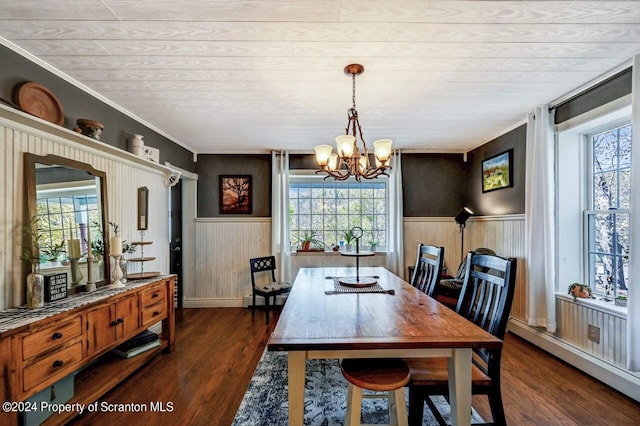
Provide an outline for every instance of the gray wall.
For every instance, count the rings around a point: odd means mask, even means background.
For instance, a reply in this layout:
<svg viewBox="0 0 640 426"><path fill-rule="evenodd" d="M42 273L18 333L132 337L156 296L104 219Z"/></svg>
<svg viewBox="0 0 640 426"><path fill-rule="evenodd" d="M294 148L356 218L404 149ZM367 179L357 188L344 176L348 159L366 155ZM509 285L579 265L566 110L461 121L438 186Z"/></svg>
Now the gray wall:
<svg viewBox="0 0 640 426"><path fill-rule="evenodd" d="M402 154L403 196L404 217L424 217L455 216L463 206L466 189L466 165L461 154L409 154Z"/></svg>
<svg viewBox="0 0 640 426"><path fill-rule="evenodd" d="M208 154L199 155L195 170L198 175L197 206L197 217L227 217L231 216L246 217L271 217L271 156L267 154L241 155ZM252 175L252 215L232 215L219 213L219 175Z"/></svg>
<svg viewBox="0 0 640 426"><path fill-rule="evenodd" d="M11 102L14 89L18 84L28 81L40 83L52 91L62 105L65 115L64 128L73 129L78 118L86 118L96 120L103 123L105 127L101 141L124 150L128 150L128 140L132 134L143 134L145 145L160 149L160 163L168 162L189 171L194 171L193 153L143 125L34 63L5 46L0 45L0 97Z"/></svg>
<svg viewBox="0 0 640 426"><path fill-rule="evenodd" d="M490 215L521 214L525 213L525 179L526 157L526 124L515 129L475 149L468 154L469 168L467 174L467 195L465 201L466 205L477 215ZM513 187L506 188L485 193L482 192L482 178L481 161L501 153L509 149L513 149Z"/></svg>

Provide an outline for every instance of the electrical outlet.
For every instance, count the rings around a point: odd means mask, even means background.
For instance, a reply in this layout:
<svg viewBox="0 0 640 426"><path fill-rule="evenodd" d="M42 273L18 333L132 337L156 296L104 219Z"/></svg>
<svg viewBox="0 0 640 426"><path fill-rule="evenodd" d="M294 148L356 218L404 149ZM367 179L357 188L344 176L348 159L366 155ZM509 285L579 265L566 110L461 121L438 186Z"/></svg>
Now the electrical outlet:
<svg viewBox="0 0 640 426"><path fill-rule="evenodd" d="M588 326L588 340L589 340L597 344L601 343L600 342L600 328L594 325L590 324Z"/></svg>

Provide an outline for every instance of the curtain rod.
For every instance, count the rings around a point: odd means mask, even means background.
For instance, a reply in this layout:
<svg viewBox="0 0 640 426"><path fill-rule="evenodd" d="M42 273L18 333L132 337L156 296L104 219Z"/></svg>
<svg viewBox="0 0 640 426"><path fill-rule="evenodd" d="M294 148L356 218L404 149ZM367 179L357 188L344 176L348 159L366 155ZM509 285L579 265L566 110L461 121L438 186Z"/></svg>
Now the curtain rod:
<svg viewBox="0 0 640 426"><path fill-rule="evenodd" d="M603 74L593 79L549 103L549 109L550 111L580 96L590 90L600 85L608 80L632 67L633 61L629 59Z"/></svg>

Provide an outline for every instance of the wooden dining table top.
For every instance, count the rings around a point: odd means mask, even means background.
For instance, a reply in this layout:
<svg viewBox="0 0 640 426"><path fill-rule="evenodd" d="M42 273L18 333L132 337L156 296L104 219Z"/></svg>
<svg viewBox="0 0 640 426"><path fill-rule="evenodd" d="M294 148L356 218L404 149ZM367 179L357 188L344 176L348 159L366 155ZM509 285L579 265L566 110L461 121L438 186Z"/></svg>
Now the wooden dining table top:
<svg viewBox="0 0 640 426"><path fill-rule="evenodd" d="M305 351L375 349L464 348L500 348L502 341L417 289L383 267L361 267L360 276L377 276L379 285L386 290L393 290L394 294L376 293L324 294L335 289L332 277L356 276L355 268L317 267L300 269L276 326L268 342L268 351Z"/></svg>

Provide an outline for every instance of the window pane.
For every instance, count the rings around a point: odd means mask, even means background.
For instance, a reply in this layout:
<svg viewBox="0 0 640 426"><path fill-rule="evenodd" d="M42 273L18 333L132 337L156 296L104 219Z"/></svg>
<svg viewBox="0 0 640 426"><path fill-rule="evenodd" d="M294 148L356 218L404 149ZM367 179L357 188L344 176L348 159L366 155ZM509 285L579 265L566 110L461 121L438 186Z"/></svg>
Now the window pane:
<svg viewBox="0 0 640 426"><path fill-rule="evenodd" d="M593 209L598 210L606 210L610 208L617 208L617 172L608 172L594 175L593 179L594 181L594 202Z"/></svg>
<svg viewBox="0 0 640 426"><path fill-rule="evenodd" d="M329 248L343 240L345 232L356 226L363 227L364 235L361 241L364 247L372 241L376 241L378 247L384 249L386 216L386 183L382 182L310 182L290 182L290 224L292 247L296 248L299 241L297 237L302 235L306 232L315 232L315 237L322 242Z"/></svg>

